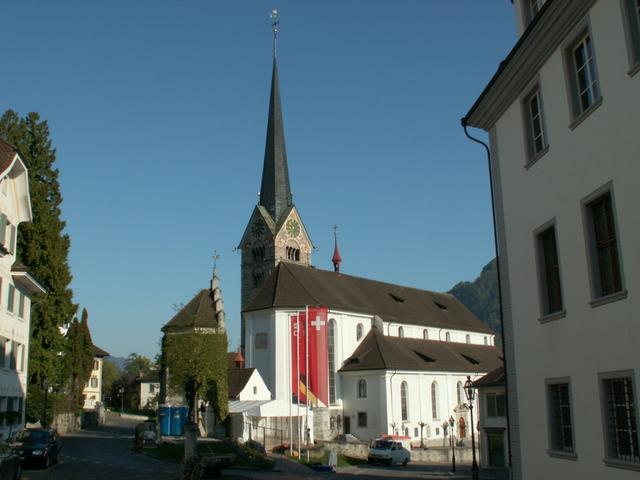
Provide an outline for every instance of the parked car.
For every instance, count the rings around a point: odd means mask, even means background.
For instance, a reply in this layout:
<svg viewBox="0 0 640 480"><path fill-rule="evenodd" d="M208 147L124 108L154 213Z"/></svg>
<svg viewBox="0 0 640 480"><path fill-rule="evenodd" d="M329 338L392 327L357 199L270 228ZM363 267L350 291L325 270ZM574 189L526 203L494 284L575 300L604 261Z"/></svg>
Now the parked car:
<svg viewBox="0 0 640 480"><path fill-rule="evenodd" d="M19 480L21 477L21 468L19 455L12 451L8 445L4 443L0 443L0 480Z"/></svg>
<svg viewBox="0 0 640 480"><path fill-rule="evenodd" d="M369 450L368 457L368 464L383 463L387 465L398 464L407 465L410 460L410 451L404 447L401 442L383 439L384 440L375 440Z"/></svg>
<svg viewBox="0 0 640 480"><path fill-rule="evenodd" d="M61 449L56 431L51 429L35 428L33 429L26 429L18 432L14 438L11 446L14 452L18 454L22 463L37 463L46 468L53 464L58 462Z"/></svg>

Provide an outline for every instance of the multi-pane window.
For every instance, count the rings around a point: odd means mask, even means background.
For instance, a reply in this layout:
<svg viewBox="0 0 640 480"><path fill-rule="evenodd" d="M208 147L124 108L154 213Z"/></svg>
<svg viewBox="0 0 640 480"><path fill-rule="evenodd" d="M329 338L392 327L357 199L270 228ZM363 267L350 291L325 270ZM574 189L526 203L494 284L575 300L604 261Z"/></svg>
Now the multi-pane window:
<svg viewBox="0 0 640 480"><path fill-rule="evenodd" d="M560 280L560 273L556 241L555 227L551 226L537 235L538 251L540 270L540 283L543 314L546 315L563 310L563 305Z"/></svg>
<svg viewBox="0 0 640 480"><path fill-rule="evenodd" d="M358 427L365 428L367 427L367 412L358 412L357 416L358 426Z"/></svg>
<svg viewBox="0 0 640 480"><path fill-rule="evenodd" d="M438 416L438 387L437 382L433 381L431 385L431 399L432 415L432 419L436 421L439 417Z"/></svg>
<svg viewBox="0 0 640 480"><path fill-rule="evenodd" d="M99 370L100 366L99 362L98 360L94 360L93 366L93 370L95 371Z"/></svg>
<svg viewBox="0 0 640 480"><path fill-rule="evenodd" d="M540 90L537 86L534 91L525 99L525 104L527 132L528 141L529 157L534 157L544 150L547 146L547 139L544 118L542 99Z"/></svg>
<svg viewBox="0 0 640 480"><path fill-rule="evenodd" d="M6 360L7 348L8 340L2 337L0 337L0 367L5 367L6 365Z"/></svg>
<svg viewBox="0 0 640 480"><path fill-rule="evenodd" d="M595 296L600 297L612 294L622 290L622 281L614 217L613 213L611 192L607 192L587 205L591 224L592 248L593 256L592 263L594 278Z"/></svg>
<svg viewBox="0 0 640 480"><path fill-rule="evenodd" d="M400 392L401 404L401 419L404 421L408 420L408 387L407 382L403 381L401 384Z"/></svg>
<svg viewBox="0 0 640 480"><path fill-rule="evenodd" d="M330 404L335 404L336 402L335 368L335 321L331 319L328 325L328 353L329 387L329 400Z"/></svg>
<svg viewBox="0 0 640 480"><path fill-rule="evenodd" d="M618 378L608 378L603 380L603 398L605 403L607 450L607 458L623 461L640 463L640 455L635 401L634 397L632 377L626 376Z"/></svg>
<svg viewBox="0 0 640 480"><path fill-rule="evenodd" d="M365 379L360 379L358 382L358 398L367 398L367 383Z"/></svg>
<svg viewBox="0 0 640 480"><path fill-rule="evenodd" d="M486 411L487 417L506 417L506 408L505 395L502 393L488 393L485 397L486 407Z"/></svg>
<svg viewBox="0 0 640 480"><path fill-rule="evenodd" d="M23 292L19 290L18 309L18 315L20 318L24 318L25 308L25 296Z"/></svg>
<svg viewBox="0 0 640 480"><path fill-rule="evenodd" d="M600 90L591 35L587 33L574 44L570 51L572 72L573 76L574 97L574 104L575 114L579 115L585 111L600 99Z"/></svg>
<svg viewBox="0 0 640 480"><path fill-rule="evenodd" d="M18 346L17 342L13 341L11 341L10 363L9 369L16 370L18 363Z"/></svg>
<svg viewBox="0 0 640 480"><path fill-rule="evenodd" d="M98 379L96 377L92 377L91 376L90 383L91 388L97 388L98 386Z"/></svg>
<svg viewBox="0 0 640 480"><path fill-rule="evenodd" d="M632 64L637 64L640 60L640 0L624 0L625 5L628 37L630 53Z"/></svg>
<svg viewBox="0 0 640 480"><path fill-rule="evenodd" d="M9 285L8 291L7 304L7 309L9 312L13 312L14 310L15 294L15 288L13 285Z"/></svg>
<svg viewBox="0 0 640 480"><path fill-rule="evenodd" d="M550 450L554 451L570 453L574 453L573 430L571 415L570 392L568 383L556 383L547 385L549 412Z"/></svg>

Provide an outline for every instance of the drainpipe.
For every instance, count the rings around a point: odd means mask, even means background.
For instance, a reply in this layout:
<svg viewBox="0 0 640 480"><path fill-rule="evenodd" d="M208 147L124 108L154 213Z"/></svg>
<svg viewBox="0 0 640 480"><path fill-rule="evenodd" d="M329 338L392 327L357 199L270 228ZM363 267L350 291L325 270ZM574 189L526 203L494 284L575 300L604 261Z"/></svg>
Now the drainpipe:
<svg viewBox="0 0 640 480"><path fill-rule="evenodd" d="M394 412L393 391L393 383L392 385L393 377L397 374L397 370L396 370L391 374L390 381L390 391L391 411L391 423L388 424L389 426L394 423ZM395 435L395 432L393 428L392 431L392 435Z"/></svg>
<svg viewBox="0 0 640 480"><path fill-rule="evenodd" d="M467 130L467 117L462 117L461 122L465 134L470 140L483 146L486 152L487 157L491 199L493 228L494 234L494 246L496 258L496 269L498 284L499 314L501 330L502 347L502 351L505 373L504 377L505 387L505 401L507 428L508 458L508 465L510 470L512 466L511 434L510 427L510 418L508 388L507 361L503 310L502 291L499 250L496 212L494 192L494 182L491 165L491 153L488 145L484 142L471 136Z"/></svg>

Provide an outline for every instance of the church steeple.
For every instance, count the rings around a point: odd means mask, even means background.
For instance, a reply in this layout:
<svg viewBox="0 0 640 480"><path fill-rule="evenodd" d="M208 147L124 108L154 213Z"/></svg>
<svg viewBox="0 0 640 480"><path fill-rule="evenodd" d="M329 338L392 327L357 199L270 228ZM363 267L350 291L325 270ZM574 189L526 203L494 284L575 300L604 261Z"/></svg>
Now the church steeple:
<svg viewBox="0 0 640 480"><path fill-rule="evenodd" d="M263 169L259 204L266 208L277 225L278 225L293 203L290 186L286 152L283 119L281 105L277 62L274 55L266 143Z"/></svg>

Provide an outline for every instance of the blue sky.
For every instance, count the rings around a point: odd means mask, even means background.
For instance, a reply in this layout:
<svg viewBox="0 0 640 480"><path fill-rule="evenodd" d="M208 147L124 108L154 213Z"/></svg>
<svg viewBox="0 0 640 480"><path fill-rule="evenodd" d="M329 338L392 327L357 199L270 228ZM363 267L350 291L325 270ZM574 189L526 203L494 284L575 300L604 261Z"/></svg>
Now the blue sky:
<svg viewBox="0 0 640 480"><path fill-rule="evenodd" d="M234 252L257 199L263 159L271 69L270 9L278 8L281 20L278 50L287 149L294 201L317 248L312 261L318 268L331 268L332 226L337 223L345 273L443 292L461 280L472 280L493 254L489 185L484 151L465 139L459 122L516 40L513 7L508 0L408 1L332 1L314 2L115 0L98 2L21 0L3 5L3 40L0 44L0 110L38 111L50 124L64 198L63 214L72 243L70 255L75 302L88 309L94 343L119 357L135 352L151 356L157 352L161 326L173 316L172 304L186 302L210 280L213 250L220 252L219 269L227 313L230 348L239 342L240 254Z"/></svg>

